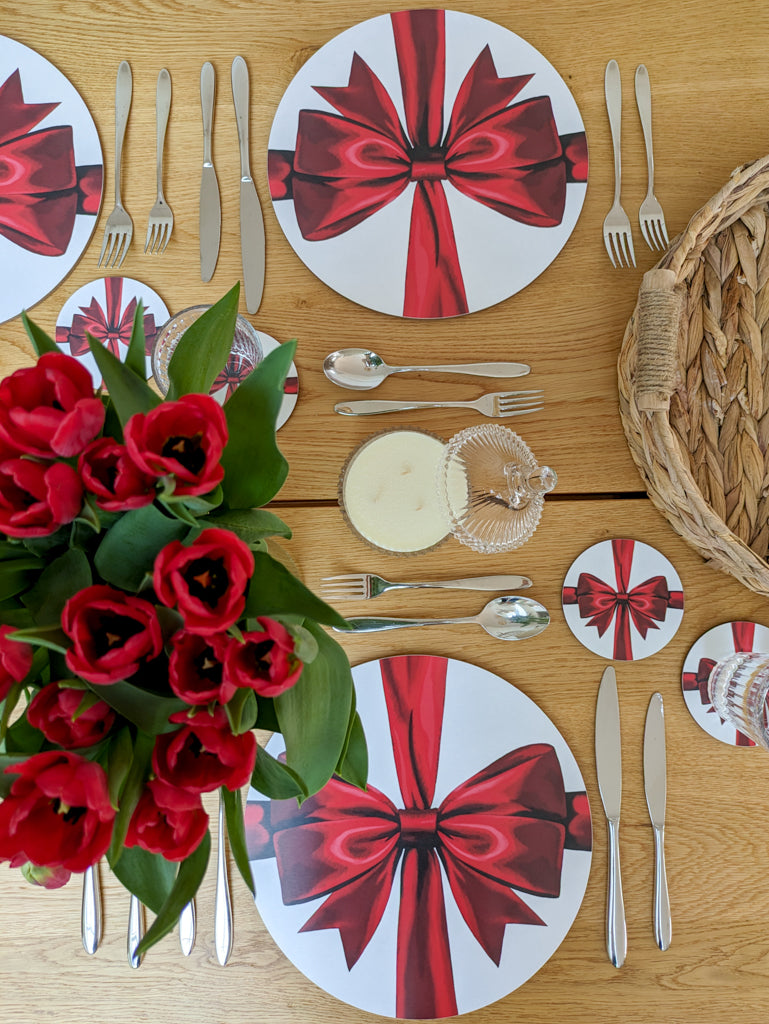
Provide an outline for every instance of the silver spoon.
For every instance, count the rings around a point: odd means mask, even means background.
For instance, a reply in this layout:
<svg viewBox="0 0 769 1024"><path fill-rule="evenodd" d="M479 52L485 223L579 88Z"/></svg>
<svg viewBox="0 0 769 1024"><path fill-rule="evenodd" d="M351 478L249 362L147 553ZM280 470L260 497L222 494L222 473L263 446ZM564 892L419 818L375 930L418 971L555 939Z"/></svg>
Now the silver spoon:
<svg viewBox="0 0 769 1024"><path fill-rule="evenodd" d="M226 825L223 800L220 792L219 800L215 904L215 923L214 934L217 959L220 965L225 966L230 958L233 942L233 921L226 853Z"/></svg>
<svg viewBox="0 0 769 1024"><path fill-rule="evenodd" d="M480 376L505 378L522 376L530 373L530 368L527 364L508 362L479 363L404 367L387 365L375 352L358 348L346 348L332 353L325 358L323 366L325 375L334 383L345 388L355 390L367 390L377 387L389 374L407 372L419 372L456 373Z"/></svg>
<svg viewBox="0 0 769 1024"><path fill-rule="evenodd" d="M457 618L419 619L379 617L347 618L348 628L332 627L338 632L351 632L366 633L415 626L439 624L478 623L493 637L505 640L523 640L537 635L545 629L550 621L550 615L545 607L531 598L519 596L502 596L489 601L477 616Z"/></svg>

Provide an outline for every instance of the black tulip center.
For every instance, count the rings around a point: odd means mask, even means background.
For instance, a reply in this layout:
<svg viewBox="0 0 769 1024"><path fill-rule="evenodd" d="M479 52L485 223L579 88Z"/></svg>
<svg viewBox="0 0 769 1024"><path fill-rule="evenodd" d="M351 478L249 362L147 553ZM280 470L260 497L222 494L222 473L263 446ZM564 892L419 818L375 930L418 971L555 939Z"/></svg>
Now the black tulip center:
<svg viewBox="0 0 769 1024"><path fill-rule="evenodd" d="M221 598L227 591L229 584L229 577L222 560L205 557L191 562L183 574L187 584L190 594L210 607L215 608Z"/></svg>
<svg viewBox="0 0 769 1024"><path fill-rule="evenodd" d="M167 458L173 458L191 473L197 474L204 468L206 460L206 454L201 444L202 434L197 434L190 437L182 436L173 436L168 438L162 448L162 455Z"/></svg>

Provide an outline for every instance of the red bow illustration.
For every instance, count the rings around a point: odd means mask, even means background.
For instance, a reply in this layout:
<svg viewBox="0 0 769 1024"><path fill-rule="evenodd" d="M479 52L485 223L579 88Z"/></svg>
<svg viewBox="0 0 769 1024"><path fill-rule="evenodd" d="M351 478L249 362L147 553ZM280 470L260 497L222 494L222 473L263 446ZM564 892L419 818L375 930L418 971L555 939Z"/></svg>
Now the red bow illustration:
<svg viewBox="0 0 769 1024"><path fill-rule="evenodd" d="M69 345L71 354L76 357L89 353L88 334L100 341L115 357L121 358L121 346L126 350L130 341L137 299L134 295L122 309L123 287L124 278L120 277L109 277L104 279L105 289L105 307L93 296L89 305L80 307L81 312L73 316L71 326L56 326L56 342L60 345ZM157 329L153 313L145 313L143 318L145 337L145 348L147 355L151 353Z"/></svg>
<svg viewBox="0 0 769 1024"><path fill-rule="evenodd" d="M709 677L717 662L711 658L700 658L696 672L682 672L682 685L684 692L698 690L701 704L707 708L707 713L715 713L715 709L711 703L709 695ZM748 621L736 621L731 623L734 648L735 653L753 651L755 623ZM755 742L738 730L736 730L736 745L749 746L754 746Z"/></svg>
<svg viewBox="0 0 769 1024"><path fill-rule="evenodd" d="M365 792L335 778L298 808L295 801L248 804L246 817L250 859L276 856L284 904L295 904L326 895L326 899L300 930L338 928L349 968L357 962L376 930L386 906L398 865L401 871L397 951L396 1010L398 1018L434 1018L457 1014L441 869L441 865L465 922L486 954L499 965L506 923L545 924L514 890L546 897L559 896L563 848L591 849L590 814L585 793L566 794L558 758L550 744L533 744L507 753L455 788L437 807L432 805L440 752L447 659L435 657L395 657L380 664L403 807L396 807L387 796L370 785Z"/></svg>
<svg viewBox="0 0 769 1024"><path fill-rule="evenodd" d="M563 604L578 604L580 617L589 619L587 626L596 626L600 637L610 628L616 614L613 653L614 660L632 660L631 621L644 640L650 629L659 629L658 622L664 622L668 608L683 609L683 591L669 591L665 577L660 575L652 577L628 591L628 587L635 541L626 539L615 539L611 541L617 589L590 573L580 573L576 587L563 587L562 596Z"/></svg>
<svg viewBox="0 0 769 1024"><path fill-rule="evenodd" d="M0 233L21 248L41 255L58 256L65 252L69 244L77 212L97 213L101 191L102 167L75 167L71 125L46 128L35 132L31 130L58 106L58 102L26 104L23 100L20 75L17 68L0 87Z"/></svg>
<svg viewBox="0 0 769 1024"><path fill-rule="evenodd" d="M269 173L272 199L292 199L303 238L316 241L341 235L393 201L412 182L416 183L411 213L403 313L411 317L452 316L469 311L444 182L502 215L525 224L545 227L559 224L564 213L567 180L587 180L587 151L584 132L559 138L548 96L533 98L508 106L533 76L498 77L489 46L482 49L460 87L445 135L443 121L446 46L444 10L419 10L391 14L406 122L402 127L394 102L376 75L360 56L354 53L347 87L316 87L316 91L338 111L340 116L314 110L300 110L295 151L269 151Z"/></svg>

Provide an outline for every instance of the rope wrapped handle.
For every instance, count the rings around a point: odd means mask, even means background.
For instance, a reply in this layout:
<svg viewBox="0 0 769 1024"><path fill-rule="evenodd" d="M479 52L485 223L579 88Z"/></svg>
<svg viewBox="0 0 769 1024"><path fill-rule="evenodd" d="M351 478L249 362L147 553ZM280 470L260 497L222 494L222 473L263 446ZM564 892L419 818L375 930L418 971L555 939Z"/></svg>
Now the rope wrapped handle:
<svg viewBox="0 0 769 1024"><path fill-rule="evenodd" d="M639 410L650 412L669 409L671 397L675 384L678 330L681 312L681 294L675 290L676 277L673 271L666 269L653 269L644 274L638 298L637 325L637 362L634 390L636 403Z"/></svg>

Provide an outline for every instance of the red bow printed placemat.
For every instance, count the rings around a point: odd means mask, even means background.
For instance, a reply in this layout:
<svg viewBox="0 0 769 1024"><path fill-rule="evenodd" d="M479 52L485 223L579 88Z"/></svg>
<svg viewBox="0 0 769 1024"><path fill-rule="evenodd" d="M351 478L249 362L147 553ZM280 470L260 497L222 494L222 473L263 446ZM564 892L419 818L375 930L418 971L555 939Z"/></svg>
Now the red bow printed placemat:
<svg viewBox="0 0 769 1024"><path fill-rule="evenodd" d="M739 652L769 653L769 628L751 621L737 620L713 627L697 639L688 652L682 670L682 688L685 703L694 720L709 734L724 743L735 746L755 746L754 742L718 716L708 697L708 681L711 671L717 662Z"/></svg>
<svg viewBox="0 0 769 1024"><path fill-rule="evenodd" d="M80 95L62 73L35 51L5 36L0 36L0 267L0 324L38 303L66 277L90 241L100 209L103 185L103 160L98 134L91 116Z"/></svg>
<svg viewBox="0 0 769 1024"><path fill-rule="evenodd" d="M365 792L336 779L298 807L296 800L267 802L252 790L246 810L247 837L260 914L275 940L292 962L319 986L348 1003L385 1016L422 1019L452 1016L485 1006L511 992L538 970L558 948L579 910L589 874L592 831L589 806L581 773L564 739L543 712L521 692L492 673L459 661L417 654L361 664L353 670L359 709L370 749L369 786ZM269 750L278 754L283 741L276 735Z"/></svg>
<svg viewBox="0 0 769 1024"><path fill-rule="evenodd" d="M510 31L484 19L459 12L427 9L379 16L345 31L311 56L290 84L277 110L269 141L269 181L276 215L292 247L307 266L334 290L369 308L396 315L419 318L449 317L485 308L511 296L535 279L556 257L574 229L584 201L588 164L584 127L576 103L561 77L539 52Z"/></svg>
<svg viewBox="0 0 769 1024"><path fill-rule="evenodd" d="M683 616L684 598L681 581L669 560L652 546L631 539L620 538L597 543L581 554L567 571L562 591L562 604L567 623L578 640L591 651L607 659L625 661L644 659L661 650L675 635Z"/></svg>
<svg viewBox="0 0 769 1024"><path fill-rule="evenodd" d="M169 311L158 294L141 282L120 276L100 278L83 286L67 300L57 319L55 340L61 350L82 362L91 372L95 388L101 384L102 378L88 345L88 333L99 341L114 355L124 362L131 336L135 311L139 301L143 303L147 378L152 377L151 354L156 335L169 317Z"/></svg>

